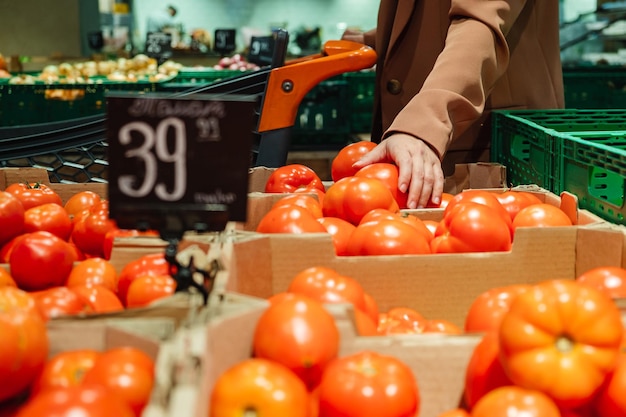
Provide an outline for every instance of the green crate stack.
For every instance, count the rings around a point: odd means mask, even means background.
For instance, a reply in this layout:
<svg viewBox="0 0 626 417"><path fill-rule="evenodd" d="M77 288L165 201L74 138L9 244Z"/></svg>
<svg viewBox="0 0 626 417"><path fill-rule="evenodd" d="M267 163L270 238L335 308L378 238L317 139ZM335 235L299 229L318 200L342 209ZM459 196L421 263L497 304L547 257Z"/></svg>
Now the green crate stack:
<svg viewBox="0 0 626 417"><path fill-rule="evenodd" d="M169 92L182 91L190 88L212 83L241 75L247 72L246 71L232 70L202 69L182 68L174 78L166 82L160 83L158 87L158 91Z"/></svg>
<svg viewBox="0 0 626 417"><path fill-rule="evenodd" d="M563 76L565 99L565 104L567 108L578 109L601 109L626 108L626 68L622 66L612 65L606 66L589 66L563 67Z"/></svg>
<svg viewBox="0 0 626 417"><path fill-rule="evenodd" d="M375 75L375 71L369 70L363 71L345 73L344 76L348 83L348 100L347 104L349 111L350 128L352 133L369 133L371 130L373 109L374 105Z"/></svg>
<svg viewBox="0 0 626 417"><path fill-rule="evenodd" d="M105 97L107 93L118 91L133 91L143 93L156 91L158 83L145 81L132 82L111 82L102 81L93 83L67 84L46 84L42 83L28 84L14 84L4 83L0 84L0 127L17 126L43 123L70 119L99 114L105 111ZM71 100L52 98L60 95L50 94L56 90L74 90L78 93L75 99Z"/></svg>
<svg viewBox="0 0 626 417"><path fill-rule="evenodd" d="M537 184L557 194L567 190L579 198L580 206L610 221L625 224L626 210L624 206L624 192L626 177L626 109L567 110L518 110L494 112L494 126L492 142L492 161L501 163L507 167L507 177L513 185L528 184Z"/></svg>

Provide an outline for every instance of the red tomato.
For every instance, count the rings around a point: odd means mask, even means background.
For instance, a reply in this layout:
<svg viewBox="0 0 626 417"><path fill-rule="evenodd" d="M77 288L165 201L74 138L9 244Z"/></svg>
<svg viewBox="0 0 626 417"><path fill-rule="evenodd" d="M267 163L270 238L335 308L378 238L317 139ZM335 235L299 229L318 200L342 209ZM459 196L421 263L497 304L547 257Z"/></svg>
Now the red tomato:
<svg viewBox="0 0 626 417"><path fill-rule="evenodd" d="M375 336L379 335L377 321L375 321L365 312L361 310L354 308L354 317L357 334L361 336Z"/></svg>
<svg viewBox="0 0 626 417"><path fill-rule="evenodd" d="M274 170L266 182L265 193L288 193L293 192L299 188L304 188L309 189L316 188L322 191L326 191L321 179L310 167L300 164L288 164Z"/></svg>
<svg viewBox="0 0 626 417"><path fill-rule="evenodd" d="M467 313L464 326L465 332L483 332L497 330L499 326L503 316L508 310L514 298L519 294L530 289L530 285L511 285L492 288L482 293L474 299Z"/></svg>
<svg viewBox="0 0 626 417"><path fill-rule="evenodd" d="M128 308L137 307L142 307L147 306L157 300L170 296L175 293L177 285L176 280L169 275L139 276L131 282L127 292L126 305Z"/></svg>
<svg viewBox="0 0 626 417"><path fill-rule="evenodd" d="M272 360L285 366L294 372L305 384L310 391L318 385L329 362L337 357L339 348L339 333L333 317L323 306L320 302L312 299L307 296L296 296L286 297L281 301L271 304L260 317L257 323L253 339L253 352L255 357Z"/></svg>
<svg viewBox="0 0 626 417"><path fill-rule="evenodd" d="M86 372L93 367L97 358L102 354L98 351L90 349L78 349L61 352L57 354L47 361L41 373L33 386L31 393L31 397L41 394L41 392L57 388L63 388L80 385Z"/></svg>
<svg viewBox="0 0 626 417"><path fill-rule="evenodd" d="M342 256L346 255L348 241L356 226L338 217L320 217L318 220L332 237L335 252L337 256Z"/></svg>
<svg viewBox="0 0 626 417"><path fill-rule="evenodd" d="M439 414L438 417L470 417L470 413L464 409L460 408L455 409L449 410Z"/></svg>
<svg viewBox="0 0 626 417"><path fill-rule="evenodd" d="M517 417L530 416L553 417L561 417L560 411L553 401L547 396L540 392L516 386L498 387L487 394L476 404L471 413L471 417Z"/></svg>
<svg viewBox="0 0 626 417"><path fill-rule="evenodd" d="M396 213L399 209L398 205L392 194L382 181L373 178L359 177L352 176L344 178L330 186L326 193L324 200L323 212L325 217L339 217L353 224L358 225L365 214L374 209L381 208L387 209Z"/></svg>
<svg viewBox="0 0 626 417"><path fill-rule="evenodd" d="M378 145L374 142L368 141L360 141L349 144L340 149L331 164L331 177L334 182L338 181L342 178L352 176L359 170L354 168L353 169L353 164Z"/></svg>
<svg viewBox="0 0 626 417"><path fill-rule="evenodd" d="M375 298L369 293L365 291L364 295L365 303L365 311L375 324L378 324L379 320L380 313L378 304Z"/></svg>
<svg viewBox="0 0 626 417"><path fill-rule="evenodd" d="M317 188L298 188L293 192L297 194L301 193L314 195L318 198L317 199L321 207L323 204L323 200L325 196L325 190L323 191Z"/></svg>
<svg viewBox="0 0 626 417"><path fill-rule="evenodd" d="M613 371L609 374L599 392L593 404L594 414L603 417L617 417L626 415L626 397L624 394L626 391L626 354L622 352L619 357L618 363Z"/></svg>
<svg viewBox="0 0 626 417"><path fill-rule="evenodd" d="M97 257L81 260L73 266L66 283L67 287L73 287L77 285L101 285L109 289L110 291L117 292L118 276L116 269L108 260Z"/></svg>
<svg viewBox="0 0 626 417"><path fill-rule="evenodd" d="M626 269L620 267L606 266L600 266L585 272L577 277L577 281L582 284L588 285L601 291L613 298L626 298Z"/></svg>
<svg viewBox="0 0 626 417"><path fill-rule="evenodd" d="M405 417L417 415L420 403L419 389L416 379L408 366L397 358L369 351L362 351L358 353L339 358L331 362L324 373L318 392L319 400L319 416L332 417L390 416Z"/></svg>
<svg viewBox="0 0 626 417"><path fill-rule="evenodd" d="M25 211L24 216L24 232L28 233L38 231L47 231L55 235L64 240L68 240L72 230L72 222L69 216L63 207L55 203L45 203L31 208Z"/></svg>
<svg viewBox="0 0 626 417"><path fill-rule="evenodd" d="M71 291L75 293L84 303L88 304L94 313L106 313L124 310L124 306L116 294L105 286L94 284L85 285L83 284L79 284L71 287Z"/></svg>
<svg viewBox="0 0 626 417"><path fill-rule="evenodd" d="M355 308L363 311L367 311L367 307L365 297L365 292L359 282L352 278L340 274L333 269L321 266L314 266L301 271L294 276L290 282L286 292L295 293L305 295L323 303L348 303L353 304Z"/></svg>
<svg viewBox="0 0 626 417"><path fill-rule="evenodd" d="M431 253L428 239L424 233L419 231L413 226L400 219L389 219L377 221L367 222L358 225L351 235L347 247L347 255L354 256L396 255L417 254L427 254Z"/></svg>
<svg viewBox="0 0 626 417"><path fill-rule="evenodd" d="M30 291L35 291L57 286L64 286L76 259L76 253L66 241L46 231L40 231L26 234L14 244L9 261L11 274L20 288Z"/></svg>
<svg viewBox="0 0 626 417"><path fill-rule="evenodd" d="M1 359L0 365L0 402L7 400L25 391L41 372L48 355L48 338L45 324L37 309L34 299L30 294L11 286L0 286L0 355Z"/></svg>
<svg viewBox="0 0 626 417"><path fill-rule="evenodd" d="M370 211L363 216L359 224L361 224L372 221L376 221L384 219L399 220L415 228L419 232L425 236L430 243L435 234L430 231L426 224L418 217L414 215L403 212L392 212L386 209L378 208Z"/></svg>
<svg viewBox="0 0 626 417"><path fill-rule="evenodd" d="M44 319L46 320L67 315L74 315L91 311L90 305L80 298L76 293L64 286L59 286L46 289L32 293L39 311Z"/></svg>
<svg viewBox="0 0 626 417"><path fill-rule="evenodd" d="M400 209L404 209L407 208L407 204L408 194L401 192L398 188L398 181L399 171L397 165L390 163L380 162L368 165L360 169L354 176L361 177L373 178L381 180L387 187L390 190Z"/></svg>
<svg viewBox="0 0 626 417"><path fill-rule="evenodd" d="M165 254L161 252L158 253L144 255L137 259L130 262L125 265L119 275L118 286L118 295L121 301L125 304L127 297L128 289L130 285L137 277L145 275L170 275L170 265L165 258Z"/></svg>
<svg viewBox="0 0 626 417"><path fill-rule="evenodd" d="M315 218L322 218L322 207L319 201L314 197L310 195L301 193L294 193L281 198L273 204L272 208L274 208L292 205L296 205L306 209L310 211Z"/></svg>
<svg viewBox="0 0 626 417"><path fill-rule="evenodd" d="M15 183L8 186L5 191L15 196L22 203L24 210L27 210L38 205L49 203L54 203L63 206L62 201L59 195L47 185L42 183Z"/></svg>
<svg viewBox="0 0 626 417"><path fill-rule="evenodd" d="M426 205L426 208L440 208L445 209L449 203L454 197L454 195L446 192L443 192L441 196L441 200L439 204L436 204L431 201Z"/></svg>
<svg viewBox="0 0 626 417"><path fill-rule="evenodd" d="M520 210L514 220L512 225L514 230L520 227L544 227L567 226L571 226L573 221L559 208L550 204L544 203L540 204L534 204Z"/></svg>
<svg viewBox="0 0 626 417"><path fill-rule="evenodd" d="M2 191L0 191L0 245L4 245L11 240L23 232L24 222L24 207L17 197L10 193Z"/></svg>
<svg viewBox="0 0 626 417"><path fill-rule="evenodd" d="M508 190L499 194L495 194L496 197L509 214L512 221L520 210L528 206L535 204L541 204L542 202L537 196L529 192Z"/></svg>
<svg viewBox="0 0 626 417"><path fill-rule="evenodd" d="M107 233L117 228L114 221L109 219L108 210L108 201L104 200L95 205L88 212L83 212L74 218L74 227L71 235L71 239L80 251L89 256L105 258L104 249L104 242Z"/></svg>
<svg viewBox="0 0 626 417"><path fill-rule="evenodd" d="M481 339L474 349L466 368L464 383L464 397L465 403L471 410L481 398L486 394L496 388L512 384L505 371L499 359L500 351L497 331L488 331Z"/></svg>
<svg viewBox="0 0 626 417"><path fill-rule="evenodd" d="M110 390L100 386L82 386L78 385L61 389L51 389L36 396L23 407L19 411L16 417L72 417L76 416L87 417L135 417L133 411L123 400L112 394Z"/></svg>
<svg viewBox="0 0 626 417"><path fill-rule="evenodd" d="M405 307L395 307L381 315L378 326L379 333L384 335L399 334L414 334L423 333L427 320L418 312L413 309Z"/></svg>
<svg viewBox="0 0 626 417"><path fill-rule="evenodd" d="M309 394L303 382L291 371L283 365L266 359L252 358L240 362L230 367L218 377L210 395L209 417L233 416L251 414L259 416L270 416L309 417Z"/></svg>
<svg viewBox="0 0 626 417"><path fill-rule="evenodd" d="M86 190L77 193L71 196L65 203L64 207L69 216L73 218L75 216L83 212L83 211L87 211L101 201L101 197L96 193L92 191Z"/></svg>
<svg viewBox="0 0 626 417"><path fill-rule="evenodd" d="M432 333L455 334L461 334L462 330L458 326L451 322L447 320L443 319L430 319L426 320L424 328L423 333Z"/></svg>
<svg viewBox="0 0 626 417"><path fill-rule="evenodd" d="M103 386L116 396L124 400L133 411L135 416L140 416L149 399L154 383L154 362L149 356L139 349L131 347L123 347L106 350L96 361L92 368L87 371L83 378L83 385L89 387L94 386Z"/></svg>
<svg viewBox="0 0 626 417"><path fill-rule="evenodd" d="M302 207L295 205L287 205L274 208L268 211L258 224L256 231L260 233L292 233L296 234L307 233L326 233L326 229L322 225L310 211Z"/></svg>
<svg viewBox="0 0 626 417"><path fill-rule="evenodd" d="M500 202L497 197L497 194L485 190L473 189L467 189L456 195L448 202L444 211L444 217L453 210L456 205L460 203L472 202L488 206L496 212L507 224L511 229L511 219L509 213Z"/></svg>
<svg viewBox="0 0 626 417"><path fill-rule="evenodd" d="M502 215L495 209L488 205L471 201L465 201L454 204L451 202L445 210L444 217L440 225L445 231L442 235L435 237L431 243L436 253L449 251L456 252L478 252L507 251L511 249L512 241L511 237L510 218ZM448 246L436 246L442 240L449 239Z"/></svg>
<svg viewBox="0 0 626 417"><path fill-rule="evenodd" d="M600 292L571 280L562 279L544 282L517 296L504 316L499 328L500 356L504 369L514 384L546 393L561 407L571 409L588 402L603 383L608 373L615 367L624 333L619 310L611 298Z"/></svg>

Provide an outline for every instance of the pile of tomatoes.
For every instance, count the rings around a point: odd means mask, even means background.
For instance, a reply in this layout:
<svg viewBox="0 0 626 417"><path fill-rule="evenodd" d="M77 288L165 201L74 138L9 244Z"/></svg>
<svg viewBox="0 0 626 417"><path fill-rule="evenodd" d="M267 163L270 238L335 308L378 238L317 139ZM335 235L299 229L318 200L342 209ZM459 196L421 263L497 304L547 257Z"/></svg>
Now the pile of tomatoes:
<svg viewBox="0 0 626 417"><path fill-rule="evenodd" d="M507 251L511 249L515 231L519 227L571 226L573 222L561 208L543 202L532 192L507 190L499 193L476 189L464 191L454 196L445 192L441 204L430 204L427 208L443 208L442 218L438 220L424 220L406 211L407 195L398 189L398 167L391 163L374 163L358 170L353 169L351 164L374 145L370 142L364 141L348 145L339 152L332 165L333 183L327 188L312 169L302 164L291 164L276 169L267 180L265 191L269 193L287 193L263 216L255 231L262 233L331 233L336 254L341 256L362 255L384 255Z"/></svg>

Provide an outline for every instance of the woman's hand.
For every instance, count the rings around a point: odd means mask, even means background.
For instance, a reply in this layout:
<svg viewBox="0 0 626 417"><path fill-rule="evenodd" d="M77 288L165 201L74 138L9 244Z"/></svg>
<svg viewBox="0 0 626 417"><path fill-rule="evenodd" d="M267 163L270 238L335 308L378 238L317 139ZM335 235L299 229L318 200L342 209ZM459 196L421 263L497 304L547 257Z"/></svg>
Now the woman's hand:
<svg viewBox="0 0 626 417"><path fill-rule="evenodd" d="M398 166L399 172L398 187L403 192L408 192L408 209L423 208L431 201L435 204L439 204L443 192L444 176L440 160L437 154L425 142L407 134L393 134L384 140L353 165L357 168L361 168L372 163L392 161Z"/></svg>
<svg viewBox="0 0 626 417"><path fill-rule="evenodd" d="M344 40L351 41L363 44L365 43L364 37L364 33L365 32L351 29L346 29L342 35L341 40Z"/></svg>

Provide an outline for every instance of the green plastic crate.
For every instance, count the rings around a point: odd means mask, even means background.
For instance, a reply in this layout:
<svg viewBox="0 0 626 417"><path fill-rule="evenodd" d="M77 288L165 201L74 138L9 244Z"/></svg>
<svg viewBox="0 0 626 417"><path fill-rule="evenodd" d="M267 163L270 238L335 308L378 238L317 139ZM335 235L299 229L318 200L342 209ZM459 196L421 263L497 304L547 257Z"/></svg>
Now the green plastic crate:
<svg viewBox="0 0 626 417"><path fill-rule="evenodd" d="M226 79L238 76L249 72L250 71L232 70L200 69L192 69L182 68L174 78L166 82L160 83L158 87L158 91L171 92L182 91L193 87L197 87L204 84L209 84Z"/></svg>
<svg viewBox="0 0 626 417"><path fill-rule="evenodd" d="M142 81L134 82L115 82L97 81L93 83L77 84L47 84L43 83L27 84L14 84L4 83L0 84L0 125L5 127L35 124L57 121L99 114L105 112L105 95L110 92L117 91L135 91L139 93L153 92L157 90L157 82Z"/></svg>
<svg viewBox="0 0 626 417"><path fill-rule="evenodd" d="M578 109L601 109L626 108L626 68L622 66L612 65L605 66L595 66L563 67L563 76L565 99L565 104L567 108Z"/></svg>
<svg viewBox="0 0 626 417"><path fill-rule="evenodd" d="M501 163L507 167L507 177L513 185L528 184L536 184L551 191L557 191L560 187L561 175L556 161L560 155L563 140L578 132L597 132L626 131L626 110L617 109L613 110L567 109L563 110L520 110L494 111L491 156L492 161Z"/></svg>
<svg viewBox="0 0 626 417"><path fill-rule="evenodd" d="M354 133L368 133L371 131L374 102L375 82L375 71L368 70L362 71L345 73L344 76L348 83L348 93L347 104L349 111L350 130Z"/></svg>
<svg viewBox="0 0 626 417"><path fill-rule="evenodd" d="M624 199L626 184L626 131L614 131L612 132L574 132L563 141L560 156L555 162L555 171L558 175L554 192L569 191L578 197L580 207L588 210L607 220L621 224L626 224L626 207Z"/></svg>

